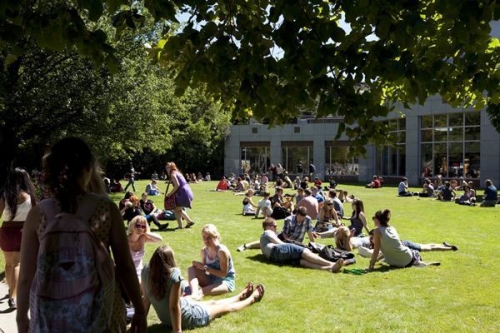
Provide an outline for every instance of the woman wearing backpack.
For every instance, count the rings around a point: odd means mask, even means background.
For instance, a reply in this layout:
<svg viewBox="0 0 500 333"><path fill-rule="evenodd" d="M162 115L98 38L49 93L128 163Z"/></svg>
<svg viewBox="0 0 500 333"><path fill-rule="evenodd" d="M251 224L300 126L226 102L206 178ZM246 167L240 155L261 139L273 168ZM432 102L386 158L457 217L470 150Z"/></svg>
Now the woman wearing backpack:
<svg viewBox="0 0 500 333"><path fill-rule="evenodd" d="M24 169L16 168L8 175L3 194L0 195L0 213L2 216L3 223L0 229L0 247L4 255L5 263L5 276L9 287L8 304L11 309L16 309L16 304L15 300L17 293L17 284L19 272L19 266L22 232L25 220L30 209L38 202L35 193L35 188L30 179L29 175Z"/></svg>
<svg viewBox="0 0 500 333"><path fill-rule="evenodd" d="M54 144L43 160L46 184L50 190L52 197L40 203L29 212L23 231L20 277L19 281L17 322L19 332L50 332L54 331L79 332L126 332L125 306L121 298L119 286L115 286L114 278L105 279L100 264L104 258L111 269L107 277L114 275L113 264L109 265L110 256L109 249L113 255L117 277L125 289L135 308L135 313L132 323L132 332L145 332L147 324L145 311L137 278L121 216L117 206L105 195L89 192L96 188L93 183L98 170L97 163L88 145L79 138L65 138ZM94 268L94 277L88 284L94 288L87 288L87 284L77 286L68 282L67 288L60 288L61 284L48 278L62 270L76 279L84 281L86 276L78 276L81 266ZM60 251L59 255L48 250L57 249L57 243L70 244L66 235L71 232L78 233L78 240L85 239L82 249L88 250L90 242L94 252L70 252L73 261L62 261L59 257L69 257L67 251ZM86 295L95 290L94 297L81 298L81 294ZM81 257L93 258L94 253L97 259L81 262ZM85 232L75 231L75 226L86 227ZM58 234L48 232L58 226ZM49 259L55 263L47 270ZM73 293L79 287L83 290L80 294ZM46 240L48 236L53 241L49 244ZM31 315L28 320L28 309ZM75 294L72 298L65 297Z"/></svg>

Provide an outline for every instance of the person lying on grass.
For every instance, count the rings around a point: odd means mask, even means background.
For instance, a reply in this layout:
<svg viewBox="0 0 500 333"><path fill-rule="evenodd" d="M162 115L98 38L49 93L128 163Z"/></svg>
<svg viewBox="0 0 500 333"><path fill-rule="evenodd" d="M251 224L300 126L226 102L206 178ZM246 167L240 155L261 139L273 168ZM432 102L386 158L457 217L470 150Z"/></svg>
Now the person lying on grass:
<svg viewBox="0 0 500 333"><path fill-rule="evenodd" d="M182 329L191 329L206 326L214 319L231 312L239 311L261 300L264 295L264 286L260 284L256 286L250 283L238 294L229 298L207 301L196 301L190 298L182 297L181 284L183 280L179 269L176 264L173 251L169 246L165 245L156 249L149 263L142 271L142 281L144 289L144 303L147 315L152 305L162 323L172 328L172 332L182 332Z"/></svg>
<svg viewBox="0 0 500 333"><path fill-rule="evenodd" d="M262 254L273 263L282 264L286 264L303 267L328 271L336 273L340 270L344 263L345 262L341 259L333 263L324 259L313 253L307 248L290 243L286 243L279 239L276 231L277 225L275 219L269 218L264 220L263 225L264 231L260 238L260 243Z"/></svg>
<svg viewBox="0 0 500 333"><path fill-rule="evenodd" d="M422 267L430 265L439 266L440 262L433 262L429 263L423 262L419 251L410 248L402 243L398 234L395 228L389 224L391 214L389 208L383 211L378 210L372 218L376 228L373 233L373 252L368 270L373 270L375 263L380 259L379 254L381 251L385 259L385 262L394 267L404 268L413 266Z"/></svg>

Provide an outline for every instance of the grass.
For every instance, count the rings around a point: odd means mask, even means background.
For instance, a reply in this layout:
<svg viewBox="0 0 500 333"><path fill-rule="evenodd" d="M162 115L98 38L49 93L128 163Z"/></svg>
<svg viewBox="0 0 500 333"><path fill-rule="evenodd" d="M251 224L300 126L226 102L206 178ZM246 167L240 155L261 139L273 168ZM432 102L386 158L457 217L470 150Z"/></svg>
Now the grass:
<svg viewBox="0 0 500 333"><path fill-rule="evenodd" d="M498 317L500 307L494 295L500 288L498 260L500 245L496 235L500 209L462 206L430 199L413 197L399 198L394 187L368 189L355 185L339 185L364 201L367 217L371 217L376 210L388 208L392 211L392 223L397 229L401 237L419 243L439 243L445 240L458 246L458 252L422 252L424 260L442 262L440 267L397 269L382 268L364 275L334 274L308 269L268 264L258 250L236 251L236 247L242 243L257 240L262 231L261 220L240 216L242 197L227 193L211 192L217 182L205 182L191 185L196 197L190 215L197 223L192 229L160 232L164 239L175 251L177 262L185 276L192 260L199 260L199 250L203 247L200 231L205 223L215 223L222 235L222 242L231 250L237 272L237 292L249 281L266 285L266 293L263 301L238 313L230 314L214 321L207 327L194 330L192 332L341 332L500 332ZM155 312L151 310L148 317L149 332L164 332L167 327L160 325ZM367 268L369 260L356 255L357 263L347 268ZM150 257L156 246L148 244L146 258ZM152 197L158 207L162 207L162 196ZM146 181L137 181L136 186L139 191L145 188ZM332 244L334 239L323 239L321 243ZM120 194L112 197L117 201L122 198ZM176 222L172 220L171 227L175 227ZM374 226L369 218L369 226Z"/></svg>

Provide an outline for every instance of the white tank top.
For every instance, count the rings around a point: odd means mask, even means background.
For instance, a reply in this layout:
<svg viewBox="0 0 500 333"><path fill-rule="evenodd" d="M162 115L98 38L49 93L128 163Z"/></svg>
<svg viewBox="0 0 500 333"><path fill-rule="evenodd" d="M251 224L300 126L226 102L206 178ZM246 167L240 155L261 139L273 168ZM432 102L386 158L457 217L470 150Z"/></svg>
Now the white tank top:
<svg viewBox="0 0 500 333"><path fill-rule="evenodd" d="M31 198L29 195L26 201L25 201L21 204L17 205L17 208L16 215L12 221L15 222L24 222L26 219L28 213L32 207ZM10 221L11 216L10 209L6 206L2 214L2 218L3 222Z"/></svg>

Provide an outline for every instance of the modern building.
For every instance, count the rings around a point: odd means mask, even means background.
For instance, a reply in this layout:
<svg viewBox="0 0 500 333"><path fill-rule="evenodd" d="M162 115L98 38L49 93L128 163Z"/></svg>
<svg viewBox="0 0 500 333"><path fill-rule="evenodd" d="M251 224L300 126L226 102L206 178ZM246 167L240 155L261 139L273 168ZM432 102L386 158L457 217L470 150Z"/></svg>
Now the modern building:
<svg viewBox="0 0 500 333"><path fill-rule="evenodd" d="M475 111L471 109L456 109L443 102L440 97L429 98L423 106L415 106L410 110L401 110L393 112L384 118L373 120L387 122L391 132L397 137L395 145L378 147L371 145L366 146L367 155L356 157L348 157L350 143L345 135L334 141L341 118L330 117L321 119L301 118L295 123L272 128L255 122L245 125L233 125L225 145L225 173L265 172L273 164L280 164L293 175L309 173L308 167L311 160L316 167L315 176L325 179L331 174L340 181L369 182L375 174L383 176L386 181L398 181L401 176L407 176L411 185L421 184L423 178L432 178L440 174L444 179L463 177L474 181L477 186L484 185L485 179L490 179L497 185L500 179L500 135L490 122L486 111Z"/></svg>

